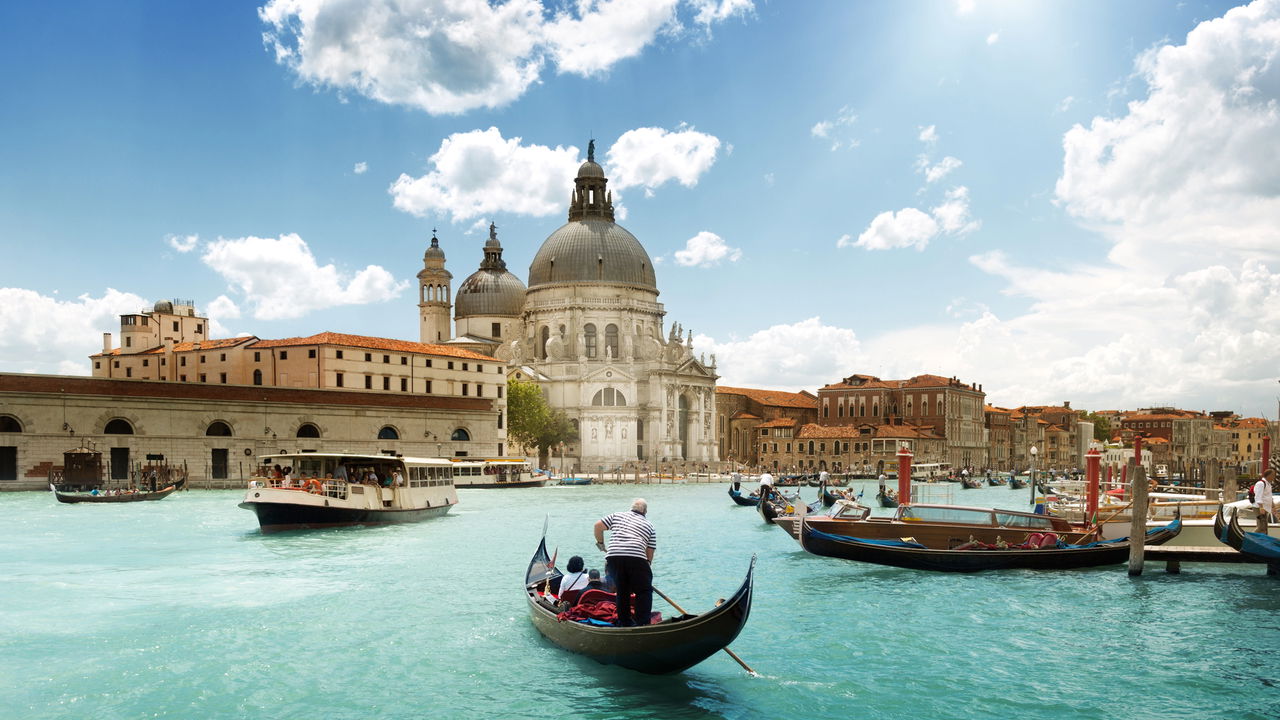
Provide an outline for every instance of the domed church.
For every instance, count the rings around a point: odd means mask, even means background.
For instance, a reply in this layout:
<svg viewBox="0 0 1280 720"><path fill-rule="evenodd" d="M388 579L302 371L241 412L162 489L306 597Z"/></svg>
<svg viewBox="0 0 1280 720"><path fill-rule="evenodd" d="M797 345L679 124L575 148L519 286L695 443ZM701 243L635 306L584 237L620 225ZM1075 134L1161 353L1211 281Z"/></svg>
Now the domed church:
<svg viewBox="0 0 1280 720"><path fill-rule="evenodd" d="M715 406L715 360L693 357L691 330L686 338L677 323L664 332L665 309L660 302L653 262L637 238L615 222L612 200L603 168L594 161L594 141L589 143L587 160L579 168L569 203L568 221L545 240L530 265L527 286L506 268L495 226L491 224L479 269L464 280L457 290L454 319L457 334L447 342L493 355L507 363L509 373L521 370L542 387L551 406L564 411L578 428L580 441L566 447L566 460L589 472L636 462L652 464L675 461L712 462L717 456L712 420ZM447 331L450 274L444 268L444 255L434 234L419 277L422 342L438 342Z"/></svg>

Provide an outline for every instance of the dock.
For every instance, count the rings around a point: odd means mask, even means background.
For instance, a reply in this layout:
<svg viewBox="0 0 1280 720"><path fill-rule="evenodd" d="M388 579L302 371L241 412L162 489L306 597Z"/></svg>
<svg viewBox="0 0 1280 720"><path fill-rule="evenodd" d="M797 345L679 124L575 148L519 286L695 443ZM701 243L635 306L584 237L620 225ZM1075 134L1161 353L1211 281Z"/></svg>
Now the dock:
<svg viewBox="0 0 1280 720"><path fill-rule="evenodd" d="M1261 558L1243 553L1225 546L1145 546L1142 553L1146 560L1166 562L1166 572L1173 574L1180 573L1182 562L1219 563L1243 563L1267 565L1267 575L1280 576L1280 563L1269 562Z"/></svg>

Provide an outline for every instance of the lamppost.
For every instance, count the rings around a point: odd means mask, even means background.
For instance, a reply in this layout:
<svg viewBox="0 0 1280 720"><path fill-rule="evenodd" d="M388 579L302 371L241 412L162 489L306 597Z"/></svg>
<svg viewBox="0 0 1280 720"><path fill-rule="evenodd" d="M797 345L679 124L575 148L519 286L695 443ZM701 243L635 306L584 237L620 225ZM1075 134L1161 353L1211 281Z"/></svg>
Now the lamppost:
<svg viewBox="0 0 1280 720"><path fill-rule="evenodd" d="M1034 506L1037 491L1036 474L1035 465L1036 467L1036 457L1039 451L1033 444L1029 449L1030 461L1030 483L1031 491L1030 504Z"/></svg>

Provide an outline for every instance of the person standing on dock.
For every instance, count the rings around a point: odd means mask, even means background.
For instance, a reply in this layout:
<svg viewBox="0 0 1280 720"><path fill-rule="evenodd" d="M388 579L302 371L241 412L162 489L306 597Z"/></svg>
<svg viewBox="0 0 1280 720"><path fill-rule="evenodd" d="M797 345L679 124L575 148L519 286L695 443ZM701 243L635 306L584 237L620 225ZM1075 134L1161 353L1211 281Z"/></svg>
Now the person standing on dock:
<svg viewBox="0 0 1280 720"><path fill-rule="evenodd" d="M595 522L594 531L597 547L606 553L606 571L615 586L617 615L615 626L622 627L649 624L652 604L652 576L651 565L656 547L656 532L647 518L647 502L637 497L628 512L612 513ZM612 533L606 550L603 533L608 530ZM633 609L631 596L635 594Z"/></svg>
<svg viewBox="0 0 1280 720"><path fill-rule="evenodd" d="M1272 488L1276 474L1274 469L1266 469L1262 476L1252 488L1255 502L1257 506L1257 517L1255 531L1264 534L1268 532L1268 522L1274 509L1274 497Z"/></svg>

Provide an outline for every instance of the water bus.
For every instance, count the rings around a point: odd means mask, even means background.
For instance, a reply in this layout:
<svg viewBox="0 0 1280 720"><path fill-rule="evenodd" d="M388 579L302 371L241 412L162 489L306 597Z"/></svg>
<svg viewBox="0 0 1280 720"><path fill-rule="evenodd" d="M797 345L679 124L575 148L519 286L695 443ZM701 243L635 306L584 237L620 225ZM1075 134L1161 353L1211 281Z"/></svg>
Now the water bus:
<svg viewBox="0 0 1280 720"><path fill-rule="evenodd" d="M455 487L464 489L475 488L517 488L542 487L546 481L545 477L539 476L535 477L531 464L526 460L518 458L495 458L479 459L455 458L451 460L454 466Z"/></svg>
<svg viewBox="0 0 1280 720"><path fill-rule="evenodd" d="M262 464L250 482L240 507L255 512L264 533L293 529L414 522L445 514L458 502L454 484L454 464L449 459L404 457L399 455L305 452L260 457ZM291 472L282 475L277 469L291 468Z"/></svg>

